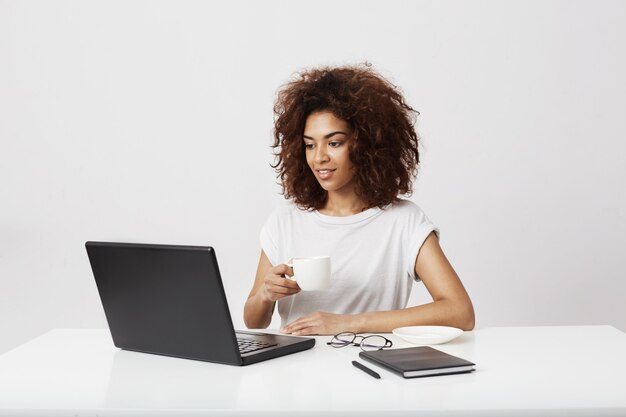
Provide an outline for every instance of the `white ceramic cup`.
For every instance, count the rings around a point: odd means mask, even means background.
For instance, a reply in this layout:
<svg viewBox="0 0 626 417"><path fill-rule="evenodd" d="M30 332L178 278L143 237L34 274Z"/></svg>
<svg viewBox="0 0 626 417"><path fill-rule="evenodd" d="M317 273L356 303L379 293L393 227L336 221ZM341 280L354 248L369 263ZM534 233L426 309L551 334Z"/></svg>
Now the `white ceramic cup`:
<svg viewBox="0 0 626 417"><path fill-rule="evenodd" d="M304 291L323 290L329 285L331 277L331 262L329 256L315 256L317 257L298 258L294 258L289 265L293 267L294 271L294 276L291 278L296 281L301 289Z"/></svg>

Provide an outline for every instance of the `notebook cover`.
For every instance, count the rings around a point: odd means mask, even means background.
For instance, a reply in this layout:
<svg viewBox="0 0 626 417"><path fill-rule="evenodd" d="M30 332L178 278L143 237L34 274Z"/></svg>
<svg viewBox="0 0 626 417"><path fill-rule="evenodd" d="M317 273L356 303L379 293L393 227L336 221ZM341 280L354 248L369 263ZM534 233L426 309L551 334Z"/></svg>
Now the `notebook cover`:
<svg viewBox="0 0 626 417"><path fill-rule="evenodd" d="M420 371L432 371L433 375L438 374L464 372L468 372L473 370L474 363L468 361L435 349L428 346L421 346L419 347L375 351L367 352L360 352L359 356L364 359L384 367L405 377L410 377L410 373ZM421 376L427 376L429 372L420 372Z"/></svg>

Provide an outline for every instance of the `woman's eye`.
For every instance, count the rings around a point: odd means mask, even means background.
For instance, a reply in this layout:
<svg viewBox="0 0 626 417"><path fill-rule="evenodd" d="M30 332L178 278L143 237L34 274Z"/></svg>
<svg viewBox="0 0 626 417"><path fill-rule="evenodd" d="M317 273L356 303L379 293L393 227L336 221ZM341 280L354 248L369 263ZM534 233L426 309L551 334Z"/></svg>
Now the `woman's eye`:
<svg viewBox="0 0 626 417"><path fill-rule="evenodd" d="M331 142L330 145L331 147L335 148L340 146L344 143L342 142Z"/></svg>
<svg viewBox="0 0 626 417"><path fill-rule="evenodd" d="M313 144L305 144L305 148L308 149L313 149Z"/></svg>

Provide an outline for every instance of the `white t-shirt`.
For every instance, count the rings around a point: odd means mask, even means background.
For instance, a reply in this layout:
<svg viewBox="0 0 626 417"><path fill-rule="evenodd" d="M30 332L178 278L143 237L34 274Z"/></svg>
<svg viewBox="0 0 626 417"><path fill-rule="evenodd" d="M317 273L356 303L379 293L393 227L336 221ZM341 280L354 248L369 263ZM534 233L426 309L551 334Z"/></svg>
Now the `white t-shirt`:
<svg viewBox="0 0 626 417"><path fill-rule="evenodd" d="M416 204L407 200L401 200L382 209L373 208L354 215L343 217L326 216L316 211L303 211L291 202L273 212L261 230L260 239L262 248L272 265L284 263L293 258L315 256L330 256L332 271L331 285L327 289L319 291L304 291L278 301L278 310L281 317L281 327L300 317L318 311L342 314L349 314L405 308L412 289L413 280L419 280L414 271L416 258L425 239L433 231L439 236L439 231Z"/></svg>

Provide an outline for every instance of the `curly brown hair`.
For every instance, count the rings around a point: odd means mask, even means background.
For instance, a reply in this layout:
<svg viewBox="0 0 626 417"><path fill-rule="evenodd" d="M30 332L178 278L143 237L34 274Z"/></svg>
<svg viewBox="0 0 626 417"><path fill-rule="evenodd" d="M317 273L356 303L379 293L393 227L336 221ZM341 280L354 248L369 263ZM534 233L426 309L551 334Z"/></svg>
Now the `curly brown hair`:
<svg viewBox="0 0 626 417"><path fill-rule="evenodd" d="M303 139L305 123L309 115L315 112L327 111L348 123L353 131L349 151L350 159L355 168L355 191L368 208L385 206L397 200L399 194L410 195L412 191L412 182L416 175L419 162L418 136L414 128L416 111L406 103L398 88L374 71L369 63L354 66L330 67L317 68L303 71L292 81L281 87L274 105L274 142L272 146L277 161L272 165L282 185L282 194L288 199L292 198L299 208L310 210L323 208L328 194L321 186L307 164Z"/></svg>

